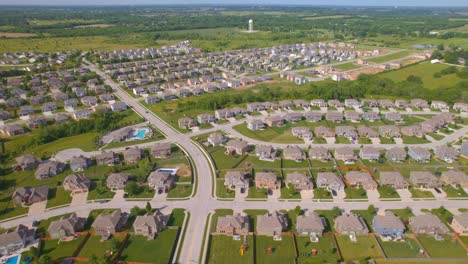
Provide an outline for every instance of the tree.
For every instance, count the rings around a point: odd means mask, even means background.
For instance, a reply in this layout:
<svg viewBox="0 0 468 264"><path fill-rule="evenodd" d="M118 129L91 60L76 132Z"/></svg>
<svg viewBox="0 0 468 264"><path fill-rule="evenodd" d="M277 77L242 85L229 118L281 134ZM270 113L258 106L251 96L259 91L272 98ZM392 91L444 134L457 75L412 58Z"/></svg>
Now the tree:
<svg viewBox="0 0 468 264"><path fill-rule="evenodd" d="M98 264L98 259L96 255L92 254L88 260L88 263L91 264Z"/></svg>
<svg viewBox="0 0 468 264"><path fill-rule="evenodd" d="M152 212L152 208L150 203L148 202L147 201L146 206L145 210L146 208L146 213L148 213L148 214Z"/></svg>
<svg viewBox="0 0 468 264"><path fill-rule="evenodd" d="M300 206L296 206L294 210L295 214L299 216L299 215L303 215L304 213L304 212L301 208Z"/></svg>
<svg viewBox="0 0 468 264"><path fill-rule="evenodd" d="M367 210L369 214L374 215L376 213L376 209L375 209L374 205L370 204L372 205L369 205Z"/></svg>
<svg viewBox="0 0 468 264"><path fill-rule="evenodd" d="M124 189L126 193L128 193L130 197L131 196L138 194L141 192L140 188L136 182L130 181L132 182L128 182Z"/></svg>
<svg viewBox="0 0 468 264"><path fill-rule="evenodd" d="M293 184L289 183L287 187L288 187L288 193L290 197L294 196L297 192Z"/></svg>
<svg viewBox="0 0 468 264"><path fill-rule="evenodd" d="M43 255L39 258L38 263L41 264L47 264L51 263L51 258L47 255Z"/></svg>

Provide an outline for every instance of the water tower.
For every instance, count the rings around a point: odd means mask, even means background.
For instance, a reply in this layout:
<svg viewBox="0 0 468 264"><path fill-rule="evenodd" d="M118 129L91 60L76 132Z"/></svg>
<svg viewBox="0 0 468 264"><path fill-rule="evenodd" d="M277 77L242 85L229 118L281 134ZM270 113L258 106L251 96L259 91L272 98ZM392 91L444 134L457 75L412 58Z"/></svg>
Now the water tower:
<svg viewBox="0 0 468 264"><path fill-rule="evenodd" d="M249 26L248 30L249 32L253 32L253 21L251 18L248 22Z"/></svg>

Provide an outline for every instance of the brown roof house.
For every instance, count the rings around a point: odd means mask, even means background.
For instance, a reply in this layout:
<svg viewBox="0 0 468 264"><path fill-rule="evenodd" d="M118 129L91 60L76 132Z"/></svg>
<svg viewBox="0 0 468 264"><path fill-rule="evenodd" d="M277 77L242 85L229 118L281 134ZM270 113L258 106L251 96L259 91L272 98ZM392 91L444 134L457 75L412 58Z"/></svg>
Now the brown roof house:
<svg viewBox="0 0 468 264"><path fill-rule="evenodd" d="M102 165L113 166L118 163L120 162L120 158L119 154L116 153L111 151L103 151L103 152L96 156L96 161L97 165Z"/></svg>
<svg viewBox="0 0 468 264"><path fill-rule="evenodd" d="M379 181L380 185L388 185L395 189L405 189L409 187L409 184L407 180L399 172L380 172L380 174Z"/></svg>
<svg viewBox="0 0 468 264"><path fill-rule="evenodd" d="M189 129L196 126L197 125L196 121L191 118L187 117L183 117L183 118L178 119L178 125L180 129Z"/></svg>
<svg viewBox="0 0 468 264"><path fill-rule="evenodd" d="M44 185L45 186L35 187L21 187L15 190L15 191L12 196L13 203L17 206L32 205L30 204L46 201L48 197L48 193L49 189L48 186Z"/></svg>
<svg viewBox="0 0 468 264"><path fill-rule="evenodd" d="M386 151L386 152L385 156L387 160L394 162L402 162L406 160L407 154L405 148L395 147Z"/></svg>
<svg viewBox="0 0 468 264"><path fill-rule="evenodd" d="M79 174L70 174L65 178L63 183L63 187L65 191L70 191L72 196L76 194L88 192L89 188L90 188L91 182L85 175Z"/></svg>
<svg viewBox="0 0 468 264"><path fill-rule="evenodd" d="M459 186L463 188L468 188L468 175L461 171L456 171L450 170L452 171L443 171L441 175L441 180L443 184L450 185L457 187Z"/></svg>
<svg viewBox="0 0 468 264"><path fill-rule="evenodd" d="M277 152L272 146L264 145L260 145L255 147L256 155L258 158L259 156L259 160L266 161L274 162L276 158Z"/></svg>
<svg viewBox="0 0 468 264"><path fill-rule="evenodd" d="M42 163L40 164L34 174L37 180L38 179L46 179L57 175L61 173L65 170L65 164L60 162L49 160Z"/></svg>
<svg viewBox="0 0 468 264"><path fill-rule="evenodd" d="M426 149L422 147L415 146L411 146L408 150L408 155L414 160L420 162L429 162L431 158L431 152Z"/></svg>
<svg viewBox="0 0 468 264"><path fill-rule="evenodd" d="M24 225L20 224L16 228L15 230L9 230L4 233L0 235L0 255L5 256L13 253L17 251L26 247L35 242L35 228L29 228Z"/></svg>
<svg viewBox="0 0 468 264"><path fill-rule="evenodd" d="M361 159L366 160L373 161L377 161L380 157L381 154L380 153L377 149L371 146L364 146L364 147L360 149L360 153L359 154L361 158Z"/></svg>
<svg viewBox="0 0 468 264"><path fill-rule="evenodd" d="M311 177L309 177L304 173L299 172L295 172L287 173L285 182L287 187L289 188L290 183L295 189L295 190L299 191L304 190L312 190L313 188L313 182Z"/></svg>
<svg viewBox="0 0 468 264"><path fill-rule="evenodd" d="M347 172L345 177L351 186L361 186L365 189L368 190L372 190L377 188L378 186L377 182L375 181L371 175L367 172L353 171Z"/></svg>
<svg viewBox="0 0 468 264"><path fill-rule="evenodd" d="M448 163L451 163L458 160L459 153L458 152L458 151L451 147L444 145L442 145L435 149L434 153L439 159L443 160Z"/></svg>
<svg viewBox="0 0 468 264"><path fill-rule="evenodd" d="M328 138L334 138L335 136L335 131L329 127L319 126L315 128L314 132L317 137Z"/></svg>
<svg viewBox="0 0 468 264"><path fill-rule="evenodd" d="M225 175L224 179L224 184L227 188L232 189L236 189L238 188L242 190L243 189L245 190L249 188L249 181L250 180L246 179L246 174L242 171L228 171Z"/></svg>
<svg viewBox="0 0 468 264"><path fill-rule="evenodd" d="M327 148L323 147L312 147L309 151L309 153L308 154L310 159L318 160L321 161L325 162L330 160L331 156Z"/></svg>
<svg viewBox="0 0 468 264"><path fill-rule="evenodd" d="M119 231L124 227L127 221L128 217L127 213L122 213L120 209L118 209L109 214L99 214L93 223L92 226L96 235L99 235L107 238Z"/></svg>
<svg viewBox="0 0 468 264"><path fill-rule="evenodd" d="M297 216L296 231L297 235L303 235L315 237L321 237L326 227L326 223L323 218L318 215L317 213L313 212L309 212L304 215Z"/></svg>
<svg viewBox="0 0 468 264"><path fill-rule="evenodd" d="M88 158L81 155L79 156L74 156L70 161L70 169L75 172L83 171L87 169L91 162Z"/></svg>
<svg viewBox="0 0 468 264"><path fill-rule="evenodd" d="M354 163L356 159L356 155L352 148L348 147L339 147L335 149L335 154L334 152L335 159L343 161L346 163Z"/></svg>
<svg viewBox="0 0 468 264"><path fill-rule="evenodd" d="M409 179L413 186L423 188L437 188L441 186L441 184L439 180L435 175L428 171L411 171L410 173L410 177Z"/></svg>
<svg viewBox="0 0 468 264"><path fill-rule="evenodd" d="M150 188L152 188L157 192L168 192L175 182L174 176L170 173L166 172L159 172L155 171L157 172L151 172L147 179L147 182Z"/></svg>
<svg viewBox="0 0 468 264"><path fill-rule="evenodd" d="M457 233L462 236L468 236L468 213L465 212L465 213L460 214L453 217L451 224L452 229Z"/></svg>
<svg viewBox="0 0 468 264"><path fill-rule="evenodd" d="M320 188L325 188L330 191L332 190L337 191L344 189L345 185L343 181L339 176L334 173L330 172L319 172L317 175L317 187Z"/></svg>
<svg viewBox="0 0 468 264"><path fill-rule="evenodd" d="M325 119L328 121L336 123L341 123L343 120L343 114L340 112L332 111L328 111L325 116Z"/></svg>
<svg viewBox="0 0 468 264"><path fill-rule="evenodd" d="M300 139L305 139L310 140L313 138L313 134L310 128L308 127L293 127L291 130L292 135L299 138Z"/></svg>
<svg viewBox="0 0 468 264"><path fill-rule="evenodd" d="M361 217L354 214L345 214L338 216L335 220L335 228L338 233L346 235L366 235L370 232L364 221Z"/></svg>
<svg viewBox="0 0 468 264"><path fill-rule="evenodd" d="M137 148L129 148L125 150L123 154L125 162L130 163L137 163L142 159L143 155L143 151L139 148L135 147Z"/></svg>
<svg viewBox="0 0 468 264"><path fill-rule="evenodd" d="M290 146L288 145L283 151L284 159L289 160L293 160L298 162L306 159L306 157L305 153L300 147L296 145Z"/></svg>
<svg viewBox="0 0 468 264"><path fill-rule="evenodd" d="M256 226L257 235L272 236L276 239L280 239L282 231L288 227L288 222L286 216L282 214L277 211L272 213L268 213L265 215L261 215L257 217L257 228Z"/></svg>
<svg viewBox="0 0 468 264"><path fill-rule="evenodd" d="M210 145L214 147L217 146L222 145L226 143L228 139L225 135L220 133L215 132L213 133L212 133L208 136L207 141Z"/></svg>
<svg viewBox="0 0 468 264"><path fill-rule="evenodd" d="M51 239L63 239L72 236L77 232L79 232L83 230L86 223L86 218L82 218L73 213L69 216L63 216L58 220L51 223L48 228L48 231Z"/></svg>
<svg viewBox="0 0 468 264"><path fill-rule="evenodd" d="M153 240L161 231L165 229L167 225L168 217L164 215L158 209L153 213L149 213L145 215L141 216L137 216L133 224L134 231L135 235L141 235L147 237L148 240Z"/></svg>
<svg viewBox="0 0 468 264"><path fill-rule="evenodd" d="M273 190L278 189L282 186L280 182L277 178L276 174L272 172L257 172L255 175L255 184L256 188L261 189L265 188L267 189L271 189Z"/></svg>
<svg viewBox="0 0 468 264"><path fill-rule="evenodd" d="M250 151L250 147L248 143L246 141L236 140L230 140L226 145L226 153L230 155L236 154L241 155L242 155Z"/></svg>
<svg viewBox="0 0 468 264"><path fill-rule="evenodd" d="M117 190L123 190L125 187L127 183L130 176L129 174L121 173L111 173L106 179L106 185L109 189L114 191Z"/></svg>
<svg viewBox="0 0 468 264"><path fill-rule="evenodd" d="M248 216L243 216L239 214L234 214L236 215L228 215L219 217L217 221L216 229L216 233L221 234L230 235L228 236L243 235L248 235L250 225Z"/></svg>
<svg viewBox="0 0 468 264"><path fill-rule="evenodd" d="M170 143L158 143L154 144L150 147L151 149L152 156L155 158L166 158L170 157L172 152Z"/></svg>
<svg viewBox="0 0 468 264"><path fill-rule="evenodd" d="M285 121L283 117L279 115L269 115L263 120L266 125L270 127L277 126L283 126L285 123Z"/></svg>
<svg viewBox="0 0 468 264"><path fill-rule="evenodd" d="M40 164L41 160L37 158L30 154L25 154L27 155L20 156L15 159L17 163L14 166L15 170L22 170L26 171L35 169L39 164Z"/></svg>
<svg viewBox="0 0 468 264"><path fill-rule="evenodd" d="M393 138L399 138L402 136L398 127L394 125L383 125L379 127L379 132L380 136L384 137Z"/></svg>
<svg viewBox="0 0 468 264"><path fill-rule="evenodd" d="M449 231L448 227L444 225L438 217L434 215L429 213L425 213L425 214L414 216L409 219L409 224L411 228L414 233L419 234L440 235L448 233Z"/></svg>

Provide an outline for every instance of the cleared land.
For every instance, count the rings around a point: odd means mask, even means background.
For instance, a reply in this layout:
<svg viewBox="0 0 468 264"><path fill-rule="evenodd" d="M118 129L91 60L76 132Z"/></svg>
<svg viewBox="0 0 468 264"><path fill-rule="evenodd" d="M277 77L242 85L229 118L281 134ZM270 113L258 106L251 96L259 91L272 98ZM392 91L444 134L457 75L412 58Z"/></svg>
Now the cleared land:
<svg viewBox="0 0 468 264"><path fill-rule="evenodd" d="M0 32L0 39L1 37L10 38L16 38L31 37L36 35L37 34L27 33L22 33L6 32Z"/></svg>

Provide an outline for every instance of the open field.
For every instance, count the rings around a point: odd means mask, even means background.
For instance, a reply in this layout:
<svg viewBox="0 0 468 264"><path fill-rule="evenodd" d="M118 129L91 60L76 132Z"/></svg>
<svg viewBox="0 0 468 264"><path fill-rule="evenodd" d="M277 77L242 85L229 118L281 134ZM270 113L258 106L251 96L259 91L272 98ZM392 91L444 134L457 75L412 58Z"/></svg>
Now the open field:
<svg viewBox="0 0 468 264"><path fill-rule="evenodd" d="M22 33L4 32L0 32L0 38L4 37L7 38L17 38L32 37L36 35L37 34L27 33Z"/></svg>
<svg viewBox="0 0 468 264"><path fill-rule="evenodd" d="M404 50L402 51L387 55L369 59L370 62L379 63L396 60L404 57L408 56L414 52L410 50Z"/></svg>
<svg viewBox="0 0 468 264"><path fill-rule="evenodd" d="M454 74L445 75L440 78L434 78L433 74L442 70L451 67L447 65L441 64L420 63L415 65L409 66L405 68L383 73L379 76L386 78L390 78L396 81L401 81L406 79L410 75L417 76L421 78L425 87L432 89L442 89L453 85L462 80Z"/></svg>
<svg viewBox="0 0 468 264"><path fill-rule="evenodd" d="M177 240L178 230L176 229L167 229L160 232L154 240L149 240L143 236L131 236L128 241L123 251L119 258L119 260L125 261L149 263L153 263L157 260L158 263L169 263L171 259L171 256L175 246L175 241Z"/></svg>

